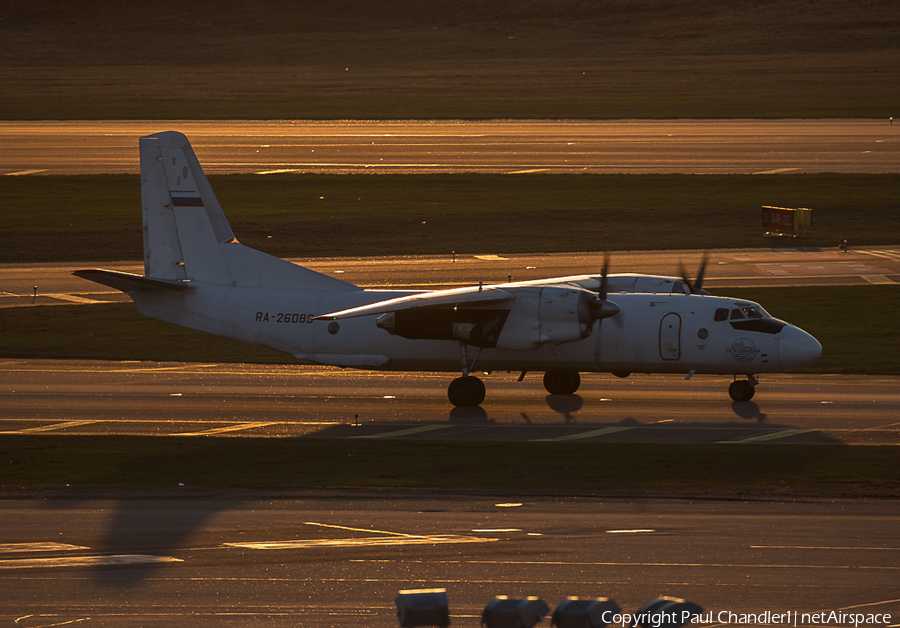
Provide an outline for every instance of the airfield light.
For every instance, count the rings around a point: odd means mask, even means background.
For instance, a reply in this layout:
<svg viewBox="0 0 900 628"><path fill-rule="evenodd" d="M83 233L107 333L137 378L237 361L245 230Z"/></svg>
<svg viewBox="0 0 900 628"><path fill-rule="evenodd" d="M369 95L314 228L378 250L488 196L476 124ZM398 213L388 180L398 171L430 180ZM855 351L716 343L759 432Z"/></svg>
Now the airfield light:
<svg viewBox="0 0 900 628"><path fill-rule="evenodd" d="M518 599L505 596L497 596L484 608L481 623L488 628L531 628L549 613L549 608L543 600L534 596Z"/></svg>
<svg viewBox="0 0 900 628"><path fill-rule="evenodd" d="M551 625L560 628L603 628L612 622L603 620L604 616L608 619L621 614L621 609L617 603L607 598L590 598L568 597L567 599L559 603L553 613Z"/></svg>
<svg viewBox="0 0 900 628"><path fill-rule="evenodd" d="M629 628L640 626L644 628L679 628L690 623L692 618L703 613L703 609L698 605L680 598L663 596L650 601L645 604L633 615L635 619Z"/></svg>
<svg viewBox="0 0 900 628"><path fill-rule="evenodd" d="M446 589L422 589L418 590L400 590L396 599L397 613L400 626L406 628L421 626L438 626L442 628L449 626L450 622Z"/></svg>

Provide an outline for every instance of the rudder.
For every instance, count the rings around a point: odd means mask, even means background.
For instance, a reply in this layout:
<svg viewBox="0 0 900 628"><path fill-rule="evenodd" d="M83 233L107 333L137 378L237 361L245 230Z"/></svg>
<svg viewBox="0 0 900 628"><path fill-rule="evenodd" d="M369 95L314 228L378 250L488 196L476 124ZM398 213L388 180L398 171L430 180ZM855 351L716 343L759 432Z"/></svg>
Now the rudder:
<svg viewBox="0 0 900 628"><path fill-rule="evenodd" d="M189 280L228 284L234 282L220 251L220 243L231 241L234 237L215 196L186 137L181 133L170 131L140 138L141 179L145 275L168 280Z"/></svg>

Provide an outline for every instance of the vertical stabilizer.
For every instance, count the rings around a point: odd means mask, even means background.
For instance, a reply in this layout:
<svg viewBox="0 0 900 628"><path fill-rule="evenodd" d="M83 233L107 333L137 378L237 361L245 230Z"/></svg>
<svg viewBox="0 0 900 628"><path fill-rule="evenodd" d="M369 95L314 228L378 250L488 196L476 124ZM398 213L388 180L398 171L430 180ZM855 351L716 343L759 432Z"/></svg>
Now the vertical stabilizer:
<svg viewBox="0 0 900 628"><path fill-rule="evenodd" d="M178 132L167 131L140 138L141 177L145 276L164 280L201 282L222 285L282 288L332 289L359 289L352 285L241 245L237 241L186 136Z"/></svg>
<svg viewBox="0 0 900 628"><path fill-rule="evenodd" d="M202 280L217 283L232 283L217 245L235 239L186 136L176 132L164 132L141 138L140 144L145 275L168 280ZM190 233L192 237L182 238Z"/></svg>

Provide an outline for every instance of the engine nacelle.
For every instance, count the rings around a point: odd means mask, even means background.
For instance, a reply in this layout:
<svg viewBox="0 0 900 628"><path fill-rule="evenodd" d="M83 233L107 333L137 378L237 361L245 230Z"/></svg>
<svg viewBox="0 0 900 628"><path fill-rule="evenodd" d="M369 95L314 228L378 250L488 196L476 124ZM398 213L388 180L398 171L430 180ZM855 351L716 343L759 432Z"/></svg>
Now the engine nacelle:
<svg viewBox="0 0 900 628"><path fill-rule="evenodd" d="M591 292L576 288L552 286L544 287L536 287L517 290L515 301L496 345L497 348L520 350L530 350L547 343L560 344L576 341L586 338L590 335L595 320L591 313L590 304L596 297Z"/></svg>

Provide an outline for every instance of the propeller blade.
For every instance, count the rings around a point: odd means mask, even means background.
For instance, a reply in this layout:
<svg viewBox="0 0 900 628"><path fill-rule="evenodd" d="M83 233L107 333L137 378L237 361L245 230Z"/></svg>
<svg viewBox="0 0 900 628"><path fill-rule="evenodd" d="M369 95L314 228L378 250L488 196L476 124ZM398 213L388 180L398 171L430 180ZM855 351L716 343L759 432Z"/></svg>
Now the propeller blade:
<svg viewBox="0 0 900 628"><path fill-rule="evenodd" d="M708 260L708 253L704 252L701 262L697 277L692 288L696 293L702 293L702 286Z"/></svg>
<svg viewBox="0 0 900 628"><path fill-rule="evenodd" d="M608 273L610 257L607 253L604 260L604 265L601 271L601 280L598 292L598 296L600 300L604 301L607 299L608 287Z"/></svg>
<svg viewBox="0 0 900 628"><path fill-rule="evenodd" d="M689 290L691 294L707 294L702 288L703 283L708 260L708 253L704 252L698 272L696 280L693 281L688 277L686 269L682 261L680 264L680 272L682 280Z"/></svg>
<svg viewBox="0 0 900 628"><path fill-rule="evenodd" d="M620 311L619 306L613 302L608 300L608 274L610 257L607 253L604 260L604 265L600 272L601 279L597 296L590 300L590 311L591 317L595 320L600 320L614 316Z"/></svg>
<svg viewBox="0 0 900 628"><path fill-rule="evenodd" d="M687 271L685 267L683 262L679 262L679 270L683 283L688 286L689 291L691 294L695 294L692 282L688 276Z"/></svg>

